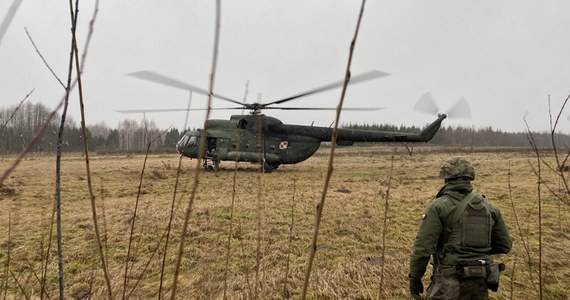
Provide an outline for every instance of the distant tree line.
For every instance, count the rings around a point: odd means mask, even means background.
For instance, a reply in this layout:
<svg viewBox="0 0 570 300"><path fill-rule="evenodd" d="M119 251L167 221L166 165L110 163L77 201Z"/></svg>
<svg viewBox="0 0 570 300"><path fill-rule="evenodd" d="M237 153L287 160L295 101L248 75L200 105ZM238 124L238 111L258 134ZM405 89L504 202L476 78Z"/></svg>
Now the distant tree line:
<svg viewBox="0 0 570 300"><path fill-rule="evenodd" d="M175 145L182 135L175 127L165 131L157 128L154 122L126 120L119 123L118 128L114 129L103 123L87 126L87 134L90 151L106 153L121 152L138 152L145 151L150 142L150 152L175 152ZM35 134L46 122L51 110L40 103L33 104L28 102L20 106L12 106L0 109L0 153L18 153L31 142ZM61 115L57 114L47 125L46 129L33 146L32 151L37 153L48 152L55 152L57 145L57 137L61 120ZM83 152L83 141L81 127L73 120L67 117L63 138L63 151L72 152Z"/></svg>
<svg viewBox="0 0 570 300"><path fill-rule="evenodd" d="M477 128L457 127L447 127L443 126L429 143L432 145L469 147L530 147L529 136L529 132L506 132L488 127L476 129ZM366 124L362 125L358 124L349 124L342 127L345 128L370 130L395 131L414 133L420 132L422 128L414 126L398 126L382 124ZM538 148L547 148L552 147L552 135L548 132L531 132L532 137ZM570 146L570 135L564 134L554 134L554 141L558 147L566 147Z"/></svg>
<svg viewBox="0 0 570 300"><path fill-rule="evenodd" d="M111 128L103 123L88 126L87 131L90 151L101 153L128 152L141 152L145 151L150 142L150 152L174 152L176 143L181 137L184 132L172 127L166 131L158 128L152 121L143 121L125 120L119 123L118 128ZM51 110L42 104L29 102L19 106L12 106L0 109L0 153L18 153L31 142L34 135L45 123ZM466 147L530 147L529 134L525 132L512 133L494 129L490 127L480 129L460 127L442 127L429 144L434 145ZM47 124L47 129L32 148L32 153L52 152L56 150L60 119L59 114ZM82 130L75 121L67 118L64 134L64 151L73 152L83 152ZM412 126L381 124L346 124L342 128L390 131L397 131L414 133L421 131L420 127ZM541 148L551 147L552 143L550 133L546 132L541 133L533 132L532 136L537 146ZM567 147L570 143L570 136L565 134L555 134L555 142L560 147Z"/></svg>

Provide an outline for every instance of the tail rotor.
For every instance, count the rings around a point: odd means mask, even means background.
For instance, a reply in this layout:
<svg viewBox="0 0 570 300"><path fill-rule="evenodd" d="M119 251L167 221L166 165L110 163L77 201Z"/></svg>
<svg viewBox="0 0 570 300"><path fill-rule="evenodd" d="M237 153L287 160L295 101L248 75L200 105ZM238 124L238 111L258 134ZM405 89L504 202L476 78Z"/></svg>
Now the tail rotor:
<svg viewBox="0 0 570 300"><path fill-rule="evenodd" d="M433 115L437 115L437 114L442 112L435 101L431 93L427 92L419 98L415 105L413 109L415 111L426 113ZM450 118L471 118L471 110L469 105L465 98L461 97L445 112Z"/></svg>

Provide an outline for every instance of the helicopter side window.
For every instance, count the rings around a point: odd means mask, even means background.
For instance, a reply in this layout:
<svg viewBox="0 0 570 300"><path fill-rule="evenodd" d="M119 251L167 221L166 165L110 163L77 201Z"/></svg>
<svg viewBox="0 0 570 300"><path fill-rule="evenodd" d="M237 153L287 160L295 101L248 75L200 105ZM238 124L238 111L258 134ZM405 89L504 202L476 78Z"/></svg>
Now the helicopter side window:
<svg viewBox="0 0 570 300"><path fill-rule="evenodd" d="M248 121L244 119L240 119L237 123L237 127L241 129L246 129L247 125L248 125Z"/></svg>

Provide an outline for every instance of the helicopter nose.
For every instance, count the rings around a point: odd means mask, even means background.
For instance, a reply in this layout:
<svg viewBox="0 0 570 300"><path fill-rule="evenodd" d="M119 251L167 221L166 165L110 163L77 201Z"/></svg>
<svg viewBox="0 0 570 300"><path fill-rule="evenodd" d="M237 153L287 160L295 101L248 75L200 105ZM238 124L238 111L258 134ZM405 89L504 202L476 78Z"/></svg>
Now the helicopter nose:
<svg viewBox="0 0 570 300"><path fill-rule="evenodd" d="M185 144L183 141L183 139L181 139L181 140L177 142L176 147L178 153L181 154L183 153Z"/></svg>
<svg viewBox="0 0 570 300"><path fill-rule="evenodd" d="M182 136L182 137L176 144L176 148L179 154L183 154L184 151L188 144L193 138L186 134Z"/></svg>

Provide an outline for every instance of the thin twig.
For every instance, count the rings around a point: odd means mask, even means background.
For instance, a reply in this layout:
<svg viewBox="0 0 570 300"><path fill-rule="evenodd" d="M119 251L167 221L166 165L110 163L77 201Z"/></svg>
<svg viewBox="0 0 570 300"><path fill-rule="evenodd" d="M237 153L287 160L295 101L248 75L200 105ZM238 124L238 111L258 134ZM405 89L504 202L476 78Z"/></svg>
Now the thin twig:
<svg viewBox="0 0 570 300"><path fill-rule="evenodd" d="M140 276L137 279L137 280L126 297L126 299L129 299L135 291L138 285L143 278L144 273L145 274L158 251L162 242L166 236L167 231L165 229L165 231L161 236L155 247L152 252L152 253L145 266L141 272ZM159 293L159 300L161 295Z"/></svg>
<svg viewBox="0 0 570 300"><path fill-rule="evenodd" d="M378 299L381 299L384 289L384 274L385 264L386 242L387 223L388 217L389 205L389 201L391 185L394 167L394 159L395 155L392 153L388 181L388 185L386 190L385 199L383 220L382 235L382 240L381 263L382 261L381 270L380 283L379 288Z"/></svg>
<svg viewBox="0 0 570 300"><path fill-rule="evenodd" d="M533 268L532 261L532 257L528 238L528 236L526 240L523 231L522 224L527 222L520 222L514 202L512 193L511 174L512 174L511 169L510 160L508 163L508 185L509 197L515 221L523 247L525 251L528 270L530 280L535 292L537 291L536 285L534 281L533 273L532 266Z"/></svg>
<svg viewBox="0 0 570 300"><path fill-rule="evenodd" d="M75 52L74 41L74 34L73 34L71 46L66 89L65 88L66 94L63 103L63 109L58 134L56 156L56 184L55 188L56 216L57 255L58 259L58 276L59 298L60 300L64 300L64 279L63 256L62 226L61 209L61 159L63 144L63 135L67 111L71 89L71 84L73 69L73 60ZM73 4L70 0L70 15L72 22L72 32L74 32L76 27L77 16L73 11Z"/></svg>
<svg viewBox="0 0 570 300"><path fill-rule="evenodd" d="M224 274L224 284L223 299L227 299L228 277L229 269L229 265L231 250L231 242L233 234L234 211L235 209L236 188L237 184L237 167L238 161L236 160L234 165L234 169L232 183L232 195L230 208L230 212L229 229L228 238L226 246L226 256ZM238 134L237 142L239 150L240 135Z"/></svg>
<svg viewBox="0 0 570 300"><path fill-rule="evenodd" d="M141 172L140 173L139 182L136 199L135 201L135 205L133 209L133 215L131 221L131 225L126 256L125 261L122 298L120 299L125 299L128 283L128 279L129 263L131 255L131 250L134 234L135 225L138 211L138 207L140 202L140 197L142 193L142 188L143 180L151 144L149 141L146 151Z"/></svg>
<svg viewBox="0 0 570 300"><path fill-rule="evenodd" d="M106 284L109 299L113 299L113 296L110 277L104 252L98 222L95 199L90 168L88 135L86 127L84 101L83 88L81 74L83 70L79 60L79 54L76 36L76 27L78 16L78 12L79 0L76 0L75 9L74 25L72 33L73 37L73 46L75 66L78 85L79 99L80 103L81 123L83 147L85 159L87 181L90 199L91 208L97 247L99 254ZM93 24L98 12L98 5L99 1L96 1L96 4L93 17L90 23L89 37L88 40L89 41L94 29ZM85 61L85 56L83 56L83 64Z"/></svg>
<svg viewBox="0 0 570 300"><path fill-rule="evenodd" d="M50 298L48 294L47 295L46 285L46 280L49 262L50 257L52 240L53 236L53 229L55 221L54 219L56 211L56 204L54 200L54 204L52 208L52 212L50 220L49 233L48 235L47 248L45 252L44 264L42 272L42 276L40 294L40 299L43 300L43 297L44 293ZM43 253L42 255L42 259L44 257Z"/></svg>
<svg viewBox="0 0 570 300"><path fill-rule="evenodd" d="M64 83L63 83L54 71L47 62L40 51L39 50L31 36L27 28L25 26L25 31L36 52L41 59L45 65L55 78L65 90L66 87Z"/></svg>
<svg viewBox="0 0 570 300"><path fill-rule="evenodd" d="M304 282L301 299L306 299L307 292L312 266L317 249L317 245L320 226L323 211L328 188L332 174L333 169L334 153L336 146L338 131L338 126L339 122L345 95L350 78L350 69L355 46L364 10L366 0L362 0L362 3L354 37L350 45L350 50L343 87L339 104L337 107L330 153L327 173L320 202L316 208L316 220L312 243L308 260L305 272Z"/></svg>
<svg viewBox="0 0 570 300"><path fill-rule="evenodd" d="M158 300L162 299L162 292L164 280L164 273L167 255L171 232L171 228L174 217L174 213L176 204L176 200L178 188L182 166L182 162L183 156L179 155L177 170L173 194L169 215L169 219L166 230L166 239L163 250L163 255L161 265L160 278L158 294ZM192 93L190 90L189 95L187 109L184 122L183 130L185 130L187 126L192 97Z"/></svg>
<svg viewBox="0 0 570 300"><path fill-rule="evenodd" d="M262 256L261 250L262 232L262 218L263 210L262 206L263 194L263 174L265 173L265 169L264 146L263 148L264 142L263 132L264 124L264 118L260 115L258 115L258 122L257 126L258 130L257 135L257 142L260 146L258 155L260 167L260 171L257 176L257 194L256 217L256 229L257 233L256 240L256 250L255 271L254 294L254 299L258 299L259 289L259 275Z"/></svg>
<svg viewBox="0 0 570 300"><path fill-rule="evenodd" d="M237 182L237 175L238 159L236 159L234 163L233 175L232 182L232 197L230 211L229 229L227 245L226 254L226 258L224 274L224 286L223 299L227 299L228 277L229 269L229 265L231 250L231 240L233 236L234 215L235 207L235 202ZM241 131L238 131L236 145L237 143L237 149L240 149L241 140L242 136ZM244 103L246 102L248 91L248 82L246 84L243 102Z"/></svg>
<svg viewBox="0 0 570 300"><path fill-rule="evenodd" d="M570 99L570 94L565 100L557 115L556 120L553 125L551 112L550 114L551 138L552 147L554 152L554 156L557 164L556 173L561 179L563 185L565 190L566 194L570 194L570 187L568 183L568 179L565 174L563 170L564 166L565 166L568 158L568 154L562 161L560 158L557 147L555 138L555 134L560 117L562 114L566 105ZM550 99L549 102L550 104ZM549 111L550 113L550 108Z"/></svg>
<svg viewBox="0 0 570 300"><path fill-rule="evenodd" d="M161 265L160 278L158 294L158 300L162 299L162 292L164 280L164 273L166 261L171 232L172 223L174 218L174 214L176 202L176 198L179 184L179 180L181 171L182 163L182 155L180 155L178 160L178 164L175 182L173 194L169 215L169 219L165 233L166 239L163 250L163 255Z"/></svg>
<svg viewBox="0 0 570 300"><path fill-rule="evenodd" d="M37 273L30 264L27 265L28 269L29 269L36 280L37 282L41 284L41 280L42 280L38 275ZM49 295L46 293L47 298L50 299Z"/></svg>
<svg viewBox="0 0 570 300"><path fill-rule="evenodd" d="M293 180L293 195L291 201L291 219L289 231L289 237L287 255L284 284L283 298L289 298L288 284L290 267L291 256L293 245L293 231L295 220L295 207L296 185L296 180Z"/></svg>
<svg viewBox="0 0 570 300"><path fill-rule="evenodd" d="M131 250L134 234L135 225L137 217L138 209L142 192L142 188L143 180L146 168L146 165L152 144L156 142L160 137L168 131L168 129L153 139L148 141L142 168L139 179L139 183L135 202L135 206L133 210L133 214L132 218L130 231L128 244L127 253L125 261L125 268L123 282L123 288L122 299L125 299L127 287L128 287L129 263L131 255Z"/></svg>
<svg viewBox="0 0 570 300"><path fill-rule="evenodd" d="M516 258L516 256L511 269L510 280L510 295L509 299L513 300L514 298L514 291L515 273L517 260Z"/></svg>
<svg viewBox="0 0 570 300"><path fill-rule="evenodd" d="M12 227L11 220L11 213L9 213L8 218L8 233L7 250L7 254L5 270L5 275L3 287L4 292L4 296L3 299L6 300L8 291L8 276L10 272L10 261L12 244L11 235L11 225Z"/></svg>
<svg viewBox="0 0 570 300"><path fill-rule="evenodd" d="M10 274L16 283L18 287L19 288L21 293L23 294L26 299L30 300L30 298L28 294L26 292L24 288L20 283L16 276L15 275L11 270L10 273Z"/></svg>
<svg viewBox="0 0 570 300"><path fill-rule="evenodd" d="M216 0L215 34L212 66L210 78L208 98L208 108L206 112L206 117L204 123L204 129L201 134L200 138L198 159L197 159L193 186L186 210L184 220L176 262L173 276L173 280L171 296L171 300L176 299L177 281L179 275L181 262L184 251L184 246L190 218L194 201L196 197L199 180L200 170L200 165L202 158L203 158L207 135L207 127L212 105L212 97L214 89L215 77L217 64L220 32L221 12L221 0Z"/></svg>
<svg viewBox="0 0 570 300"><path fill-rule="evenodd" d="M525 119L525 122L529 133L529 137L531 140L531 146L535 153L537 161L537 189L538 211L538 231L539 229L538 238L538 289L538 298L541 300L543 299L543 293L542 270L542 209L541 186L542 179L541 174L541 162L540 153L537 147L532 134L530 133L530 129Z"/></svg>

